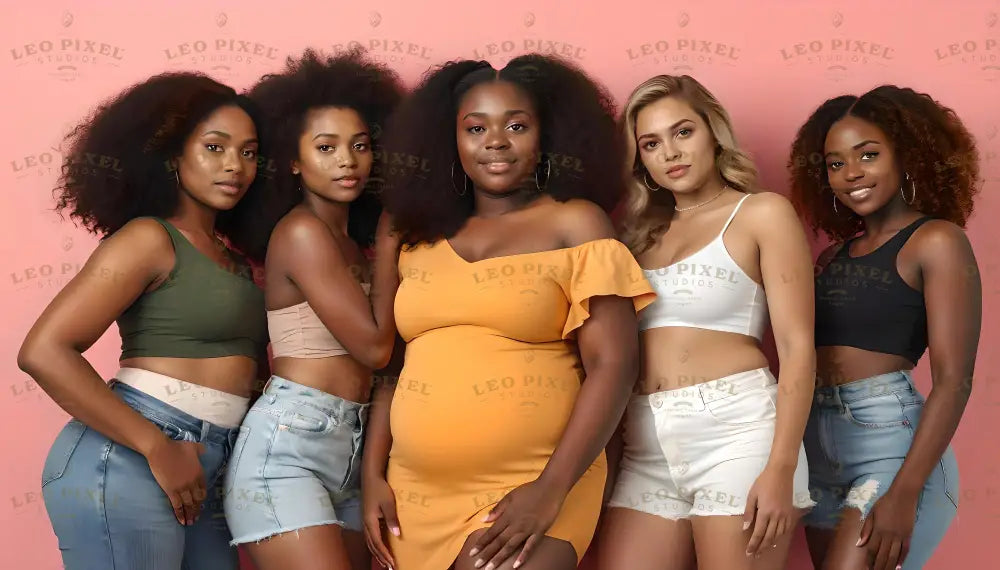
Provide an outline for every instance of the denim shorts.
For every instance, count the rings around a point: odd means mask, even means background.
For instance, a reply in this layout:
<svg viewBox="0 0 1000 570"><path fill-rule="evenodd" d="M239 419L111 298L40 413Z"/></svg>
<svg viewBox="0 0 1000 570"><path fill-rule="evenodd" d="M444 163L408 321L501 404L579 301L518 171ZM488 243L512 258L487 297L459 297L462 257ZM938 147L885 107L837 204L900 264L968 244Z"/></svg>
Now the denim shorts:
<svg viewBox="0 0 1000 570"><path fill-rule="evenodd" d="M824 529L834 529L844 508L857 508L865 518L874 504L889 489L909 450L922 413L924 398L917 390L908 371L897 371L847 383L837 387L817 387L804 439L810 470L811 495L818 504L804 520L804 525ZM909 553L903 565L903 569L922 568L944 535L956 514L959 485L957 464L953 450L949 447L935 467L921 492Z"/></svg>
<svg viewBox="0 0 1000 570"><path fill-rule="evenodd" d="M312 526L336 524L350 530L360 531L362 527L359 483L364 430L369 405L349 401L277 376L272 376L259 399L252 406L241 425L227 473L224 491L224 510L233 535L233 544L259 541L271 536Z"/></svg>
<svg viewBox="0 0 1000 570"><path fill-rule="evenodd" d="M193 417L147 394L120 382L111 381L111 390L128 405L156 425L171 439L199 442L206 448L199 458L206 480L207 496L198 520L192 526L183 526L177 520L166 495L156 482L143 456L73 419L59 433L47 456L42 473L42 495L59 545L65 569L71 570L237 570L239 553L230 544L230 535L222 509L222 483L225 464L239 431L220 427Z"/></svg>
<svg viewBox="0 0 1000 570"><path fill-rule="evenodd" d="M775 433L778 384L767 368L743 372L688 387L632 397L625 412L623 456L609 507L628 508L674 520L698 516L731 516L744 514L748 492L768 462ZM797 466L793 475L793 505L799 509L811 508L805 452L800 445Z"/></svg>

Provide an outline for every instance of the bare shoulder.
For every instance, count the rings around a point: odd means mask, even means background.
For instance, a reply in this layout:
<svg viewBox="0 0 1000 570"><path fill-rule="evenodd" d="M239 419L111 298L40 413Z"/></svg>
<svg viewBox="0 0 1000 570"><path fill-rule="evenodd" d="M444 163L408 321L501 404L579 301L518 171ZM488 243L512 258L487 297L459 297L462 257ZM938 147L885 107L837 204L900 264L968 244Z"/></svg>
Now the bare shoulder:
<svg viewBox="0 0 1000 570"><path fill-rule="evenodd" d="M754 213L753 218L763 220L765 223L770 220L791 219L797 220L798 218L794 207L789 199L783 195L775 192L767 191L762 191L750 195L746 199L743 207L746 211Z"/></svg>
<svg viewBox="0 0 1000 570"><path fill-rule="evenodd" d="M742 216L742 223L754 233L759 236L781 235L788 236L788 232L804 232L801 222L794 207L788 198L778 193L772 192L760 192L751 195L744 201L743 208L746 214Z"/></svg>
<svg viewBox="0 0 1000 570"><path fill-rule="evenodd" d="M162 224L151 218L138 218L128 222L121 228L102 242L94 254L132 260L139 263L155 265L157 261L173 256L173 245L169 234Z"/></svg>
<svg viewBox="0 0 1000 570"><path fill-rule="evenodd" d="M272 248L278 248L283 250L287 248L315 247L318 242L331 239L331 235L329 229L323 221L306 211L296 208L291 211L280 220L273 231L269 241L269 253Z"/></svg>
<svg viewBox="0 0 1000 570"><path fill-rule="evenodd" d="M567 247L573 247L590 241L616 237L615 229L609 217L599 206L587 200L579 199L572 199L565 202L555 202L548 206L549 210L545 214L550 216L553 223Z"/></svg>
<svg viewBox="0 0 1000 570"><path fill-rule="evenodd" d="M924 223L915 231L906 245L907 248L914 247L917 251L918 255L922 260L931 261L947 258L974 259L973 249L965 231L957 225L947 220L934 219Z"/></svg>

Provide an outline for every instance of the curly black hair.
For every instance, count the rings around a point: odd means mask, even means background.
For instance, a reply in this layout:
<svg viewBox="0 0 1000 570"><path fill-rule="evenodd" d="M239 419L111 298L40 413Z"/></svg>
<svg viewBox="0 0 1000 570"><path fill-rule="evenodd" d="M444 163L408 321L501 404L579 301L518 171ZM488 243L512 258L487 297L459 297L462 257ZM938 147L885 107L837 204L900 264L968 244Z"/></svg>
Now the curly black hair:
<svg viewBox="0 0 1000 570"><path fill-rule="evenodd" d="M609 212L615 208L623 194L624 186L619 173L624 154L616 124L615 104L606 89L573 65L558 58L529 53L515 58L498 72L486 61L452 61L428 72L418 87L400 106L390 118L384 146L391 160L382 201L391 215L404 243L411 245L454 235L473 212L473 194L458 195L453 169L458 160L456 136L457 111L463 97L473 86L492 81L507 81L522 88L533 101L540 118L542 160L549 159L548 178L543 190L559 201L577 198L590 200Z"/></svg>
<svg viewBox="0 0 1000 570"><path fill-rule="evenodd" d="M258 114L253 104L233 89L200 73L176 72L159 74L130 87L102 103L66 136L70 148L63 161L61 174L54 192L57 204L55 208L61 215L68 210L71 218L104 240L134 218L146 216L169 217L176 211L179 198L176 176L172 161L182 154L185 141L198 125L216 110L228 106L237 106L249 114L256 124ZM249 246L259 238L255 197L260 192L255 181L242 200L231 210L218 212L215 229L236 249L247 255Z"/></svg>
<svg viewBox="0 0 1000 570"><path fill-rule="evenodd" d="M799 130L793 144L788 164L791 175L791 198L797 209L809 222L815 234L821 231L836 241L843 241L863 230L863 220L848 209L832 210L833 196L827 176L824 148L827 135L833 124L847 116L858 117L878 127L889 139L905 173L909 174L915 185L914 208L931 217L948 220L963 228L973 211L975 197L979 191L979 161L975 140L953 110L940 104L929 95L893 85L882 85L860 96L845 95L827 100L809 118Z"/></svg>
<svg viewBox="0 0 1000 570"><path fill-rule="evenodd" d="M289 57L283 72L266 75L246 93L262 110L263 118L260 126L262 145L261 150L267 166L261 177L265 190L265 215L259 222L264 230L261 242L253 244L254 253L263 256L266 251L268 239L278 221L303 199L298 176L292 173L290 165L298 157L299 141L307 114L312 109L327 107L350 108L357 112L368 126L371 135L374 160L366 189L351 205L348 216L348 234L364 249L372 244L381 209L379 183L384 163L380 137L387 117L400 101L404 90L397 74L386 66L367 59L364 50L358 48L334 57L323 57L308 48L299 59Z"/></svg>

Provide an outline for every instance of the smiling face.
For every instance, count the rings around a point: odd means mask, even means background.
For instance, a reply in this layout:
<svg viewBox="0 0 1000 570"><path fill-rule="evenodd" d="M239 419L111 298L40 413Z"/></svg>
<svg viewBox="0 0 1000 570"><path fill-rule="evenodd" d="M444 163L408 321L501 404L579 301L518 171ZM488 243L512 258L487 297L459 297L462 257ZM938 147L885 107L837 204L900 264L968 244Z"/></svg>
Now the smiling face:
<svg viewBox="0 0 1000 570"><path fill-rule="evenodd" d="M832 125L825 140L824 151L829 184L838 200L860 216L867 216L881 209L894 200L903 200L900 189L903 178L891 143L883 131L872 123L853 116L847 116Z"/></svg>
<svg viewBox="0 0 1000 570"><path fill-rule="evenodd" d="M540 121L534 105L527 94L514 84L502 80L476 85L465 94L458 108L456 140L461 166L478 190L493 194L504 194L528 185L534 188L535 169L540 156Z"/></svg>
<svg viewBox="0 0 1000 570"><path fill-rule="evenodd" d="M679 97L667 96L647 105L637 113L635 133L638 156L654 182L676 194L692 192L700 189L714 176L718 176L715 155L716 142L710 128L698 113L685 101Z"/></svg>
<svg viewBox="0 0 1000 570"><path fill-rule="evenodd" d="M361 194L368 179L373 161L369 129L359 114L351 108L324 107L310 110L307 114L298 144L298 158L292 162L292 173L300 175L303 190L313 192L328 200L339 202L351 202Z"/></svg>
<svg viewBox="0 0 1000 570"><path fill-rule="evenodd" d="M197 126L188 137L184 145L182 155L176 159L178 177L182 190L198 202L221 212L233 208L245 194L256 175L258 142L256 128L250 116L238 106L225 106L216 110Z"/></svg>

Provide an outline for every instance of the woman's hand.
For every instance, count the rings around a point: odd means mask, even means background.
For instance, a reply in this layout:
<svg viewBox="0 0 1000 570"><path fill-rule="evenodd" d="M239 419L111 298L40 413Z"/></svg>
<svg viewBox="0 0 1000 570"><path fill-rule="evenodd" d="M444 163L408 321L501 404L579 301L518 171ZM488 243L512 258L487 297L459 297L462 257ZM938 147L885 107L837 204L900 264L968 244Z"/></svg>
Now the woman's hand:
<svg viewBox="0 0 1000 570"><path fill-rule="evenodd" d="M479 568L485 564L485 570L492 570L504 562L523 544L520 552L512 567L517 568L525 562L533 549L553 524L561 509L565 496L548 488L537 480L512 489L493 509L483 521L495 523L479 537L469 554L477 558L474 567Z"/></svg>
<svg viewBox="0 0 1000 570"><path fill-rule="evenodd" d="M744 515L743 531L754 528L747 546L746 556L758 557L763 549L772 548L780 537L794 528L795 518L795 510L793 504L793 481L794 469L767 466L750 489Z"/></svg>
<svg viewBox="0 0 1000 570"><path fill-rule="evenodd" d="M382 520L395 537L400 537L400 530L396 510L395 495L385 479L372 477L363 481L362 488L362 507L365 538L369 549L380 565L391 569L395 567L395 563L385 542L382 530Z"/></svg>
<svg viewBox="0 0 1000 570"><path fill-rule="evenodd" d="M872 570L892 570L901 566L908 553L910 540L915 524L919 496L895 491L891 488L886 494L876 501L863 525L857 547L867 547Z"/></svg>
<svg viewBox="0 0 1000 570"><path fill-rule="evenodd" d="M178 522L183 525L191 525L197 520L204 500L207 496L205 476L198 456L206 451L203 444L189 441L176 441L165 437L154 445L146 457L155 480L168 497Z"/></svg>

